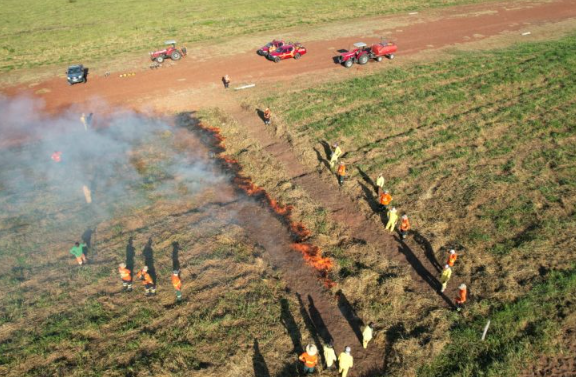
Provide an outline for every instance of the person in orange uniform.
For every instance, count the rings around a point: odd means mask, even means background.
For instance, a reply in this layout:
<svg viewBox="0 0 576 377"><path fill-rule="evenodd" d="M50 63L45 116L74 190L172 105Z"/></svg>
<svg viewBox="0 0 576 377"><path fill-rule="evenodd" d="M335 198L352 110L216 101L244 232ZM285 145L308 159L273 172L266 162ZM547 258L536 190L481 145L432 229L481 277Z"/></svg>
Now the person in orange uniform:
<svg viewBox="0 0 576 377"><path fill-rule="evenodd" d="M346 173L346 167L344 163L342 162L340 162L337 172L338 182L340 186L342 186L344 182L344 178Z"/></svg>
<svg viewBox="0 0 576 377"><path fill-rule="evenodd" d="M182 299L182 294L181 289L182 285L178 270L173 271L173 272L171 280L175 290L176 294L177 301L181 301Z"/></svg>
<svg viewBox="0 0 576 377"><path fill-rule="evenodd" d="M148 267L144 266L138 273L136 277L143 281L142 282L145 288L146 294L146 296L156 295L156 290L153 279L152 278L148 272Z"/></svg>
<svg viewBox="0 0 576 377"><path fill-rule="evenodd" d="M120 263L119 265L119 269L118 269L122 282L123 287L123 291L132 291L132 279L131 272L130 270L126 268L126 264L124 263Z"/></svg>
<svg viewBox="0 0 576 377"><path fill-rule="evenodd" d="M411 226L407 215L405 214L401 217L400 232L402 239L405 239L407 236L409 229L410 231Z"/></svg>
<svg viewBox="0 0 576 377"><path fill-rule="evenodd" d="M388 205L391 203L392 199L391 195L390 195L388 190L384 190L384 192L380 194L379 200L380 208L382 212L386 212L388 208Z"/></svg>
<svg viewBox="0 0 576 377"><path fill-rule="evenodd" d="M456 261L458 256L455 251L454 249L451 249L449 253L449 258L448 256L447 264L451 267L453 267Z"/></svg>
<svg viewBox="0 0 576 377"><path fill-rule="evenodd" d="M304 374L310 374L314 373L316 366L318 362L317 349L314 344L310 344L306 346L306 352L302 353L299 358L300 361L303 362Z"/></svg>
<svg viewBox="0 0 576 377"><path fill-rule="evenodd" d="M269 108L266 108L263 115L264 119L264 121L265 125L269 125L271 122L271 112Z"/></svg>
<svg viewBox="0 0 576 377"><path fill-rule="evenodd" d="M455 300L457 307L457 311L461 311L465 302L466 302L467 298L467 287L464 283L459 286L459 296L455 298Z"/></svg>

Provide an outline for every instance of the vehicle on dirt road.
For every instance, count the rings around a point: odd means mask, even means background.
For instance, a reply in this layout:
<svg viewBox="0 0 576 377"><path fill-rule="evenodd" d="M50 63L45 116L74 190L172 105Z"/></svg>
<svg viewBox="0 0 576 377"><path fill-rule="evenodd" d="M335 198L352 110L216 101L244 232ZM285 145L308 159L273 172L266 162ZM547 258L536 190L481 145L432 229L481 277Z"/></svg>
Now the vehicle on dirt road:
<svg viewBox="0 0 576 377"><path fill-rule="evenodd" d="M165 49L153 52L150 52L151 61L155 61L160 64L163 63L164 60L169 58L175 61L179 60L187 54L187 49L184 47L179 50L176 46L176 41L170 40L165 42L166 47Z"/></svg>
<svg viewBox="0 0 576 377"><path fill-rule="evenodd" d="M339 63L343 64L346 68L350 68L355 63L362 65L366 64L371 58L378 62L382 61L385 56L389 59L394 59L394 54L397 50L397 45L391 42L384 41L369 47L364 43L362 42L355 43L349 50L342 52L338 59Z"/></svg>
<svg viewBox="0 0 576 377"><path fill-rule="evenodd" d="M271 49L273 51L283 46L286 43L282 40L274 40L261 47L258 51L257 49L257 54L263 56L267 56Z"/></svg>
<svg viewBox="0 0 576 377"><path fill-rule="evenodd" d="M267 57L268 59L277 63L284 59L288 59L292 58L297 60L303 55L307 53L306 48L299 43L287 43L273 51L268 53Z"/></svg>
<svg viewBox="0 0 576 377"><path fill-rule="evenodd" d="M66 72L68 84L71 85L78 83L86 83L87 81L87 69L85 69L83 65L72 65L74 66L69 66Z"/></svg>

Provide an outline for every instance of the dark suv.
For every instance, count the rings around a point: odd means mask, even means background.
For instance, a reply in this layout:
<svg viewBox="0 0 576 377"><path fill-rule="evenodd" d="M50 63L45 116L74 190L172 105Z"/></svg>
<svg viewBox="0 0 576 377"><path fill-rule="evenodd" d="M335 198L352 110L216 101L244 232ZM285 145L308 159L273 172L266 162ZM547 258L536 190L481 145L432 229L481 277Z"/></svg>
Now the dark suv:
<svg viewBox="0 0 576 377"><path fill-rule="evenodd" d="M84 65L75 65L68 67L66 74L67 74L67 78L69 85L72 85L76 83L86 83L86 69L82 66Z"/></svg>

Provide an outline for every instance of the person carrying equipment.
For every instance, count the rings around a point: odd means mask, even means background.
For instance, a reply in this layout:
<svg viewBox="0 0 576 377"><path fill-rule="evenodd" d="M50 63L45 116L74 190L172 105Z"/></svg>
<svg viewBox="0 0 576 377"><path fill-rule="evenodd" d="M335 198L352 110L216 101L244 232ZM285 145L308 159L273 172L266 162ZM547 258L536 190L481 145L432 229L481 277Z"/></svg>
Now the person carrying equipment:
<svg viewBox="0 0 576 377"><path fill-rule="evenodd" d="M314 373L318 360L317 352L317 348L314 344L310 344L306 346L306 351L300 355L299 360L303 362L304 374L310 374Z"/></svg>
<svg viewBox="0 0 576 377"><path fill-rule="evenodd" d="M445 265L441 275L441 283L442 285L441 292L444 292L451 277L452 271L449 265Z"/></svg>
<svg viewBox="0 0 576 377"><path fill-rule="evenodd" d="M383 188L385 183L385 180L382 173L381 172L377 178L376 183L376 185L379 193L380 192L384 189Z"/></svg>
<svg viewBox="0 0 576 377"><path fill-rule="evenodd" d="M404 239L407 237L408 231L409 231L411 227L410 223L406 214L404 214L401 219L400 230L401 238Z"/></svg>
<svg viewBox="0 0 576 377"><path fill-rule="evenodd" d="M338 143L334 143L333 146L334 149L333 150L330 157L330 168L333 169L340 156L342 155L342 151Z"/></svg>
<svg viewBox="0 0 576 377"><path fill-rule="evenodd" d="M447 264L451 267L453 267L456 261L458 256L455 251L454 249L451 249L449 253L449 258L448 256Z"/></svg>
<svg viewBox="0 0 576 377"><path fill-rule="evenodd" d="M370 322L364 329L362 333L363 341L363 348L366 349L368 344L373 338L373 326L374 326L373 322Z"/></svg>
<svg viewBox="0 0 576 377"><path fill-rule="evenodd" d="M81 266L88 263L87 259L83 252L83 248L87 245L84 243L75 242L75 245L70 249L70 253L76 257L76 260L80 266Z"/></svg>
<svg viewBox="0 0 576 377"><path fill-rule="evenodd" d="M464 283L459 286L459 295L455 300L457 307L457 311L461 311L465 302L466 302L467 298L467 287Z"/></svg>
<svg viewBox="0 0 576 377"><path fill-rule="evenodd" d="M384 190L384 192L380 194L379 201L381 211L383 212L387 210L388 206L391 202L393 199L389 193L389 191L388 190Z"/></svg>
<svg viewBox="0 0 576 377"><path fill-rule="evenodd" d="M182 294L181 289L182 285L181 280L179 276L179 270L174 270L171 279L175 290L177 301L181 301L182 299Z"/></svg>
<svg viewBox="0 0 576 377"><path fill-rule="evenodd" d="M138 272L137 276L142 282L145 288L146 296L156 295L156 289L152 278L148 272L148 268L149 267L145 266Z"/></svg>
<svg viewBox="0 0 576 377"><path fill-rule="evenodd" d="M263 115L264 119L264 121L265 125L269 125L271 122L271 112L269 108L266 108Z"/></svg>
<svg viewBox="0 0 576 377"><path fill-rule="evenodd" d="M389 212L388 210L387 218L388 216L388 221L385 229L391 231L389 232L393 233L398 219L398 216L397 211L395 207L392 207Z"/></svg>
<svg viewBox="0 0 576 377"><path fill-rule="evenodd" d="M130 270L126 268L126 264L124 263L120 263L119 265L119 269L118 269L122 282L123 287L123 291L128 291L128 292L132 291L132 279L131 272Z"/></svg>
<svg viewBox="0 0 576 377"><path fill-rule="evenodd" d="M324 345L323 348L324 358L326 362L326 365L327 369L332 369L334 366L337 359L334 348L333 347L333 341L330 341L330 342Z"/></svg>
<svg viewBox="0 0 576 377"><path fill-rule="evenodd" d="M340 162L337 172L337 176L339 185L342 186L344 182L344 178L346 173L346 167L344 163L342 162Z"/></svg>
<svg viewBox="0 0 576 377"><path fill-rule="evenodd" d="M353 367L353 358L351 354L351 349L349 346L345 346L345 351L340 354L338 358L339 364L339 373L342 373L342 377L346 377L350 368Z"/></svg>

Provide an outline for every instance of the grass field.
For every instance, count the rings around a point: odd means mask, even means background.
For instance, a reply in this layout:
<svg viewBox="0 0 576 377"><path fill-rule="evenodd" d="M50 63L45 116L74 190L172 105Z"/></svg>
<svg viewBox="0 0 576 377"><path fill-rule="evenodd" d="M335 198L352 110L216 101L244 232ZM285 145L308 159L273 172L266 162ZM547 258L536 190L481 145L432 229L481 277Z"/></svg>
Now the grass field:
<svg viewBox="0 0 576 377"><path fill-rule="evenodd" d="M576 260L574 253L576 222L576 153L576 128L573 120L576 113L576 75L575 40L573 36L555 41L522 44L507 49L485 52L461 52L444 61L383 70L379 73L299 91L279 97L261 98L259 102L270 106L278 116L278 127L286 131L294 146L311 165L321 165L311 147L321 148L319 141L340 142L352 178L345 188L351 196L359 198L364 212L369 214L376 198L366 195L364 173L373 179L382 171L395 203L401 212L409 215L416 230L430 242L439 261L446 249L456 246L462 257L455 273L458 280L468 282L473 292L472 317L458 322L451 353L467 341L461 334L470 326L477 326L483 314L495 313L500 331L509 333L509 338L500 338L498 361L479 349L468 356L462 365L450 367L447 357L420 371L428 375L496 375L504 363L513 371L527 358L533 357L543 348L529 347L524 342L516 348L511 344L524 333L509 322L519 320L522 325L536 321L528 339L543 346L557 335L560 327L562 306L553 307L546 298L553 283L544 283L542 292L528 293L535 283L547 278L565 280L567 292L573 291L572 275L550 277L550 271L568 269ZM543 307L551 320L533 318L531 312L542 313ZM562 296L563 286L560 282L557 294Z"/></svg>
<svg viewBox="0 0 576 377"><path fill-rule="evenodd" d="M258 0L233 1L229 0L202 0L192 1L174 0L154 2L147 2L132 0L119 1L57 0L33 0L25 2L5 0L0 11L0 40L0 72L50 65L64 65L83 61L114 60L116 55L129 54L139 54L144 55L160 46L166 39L175 39L184 44L188 43L225 40L237 36L360 17L364 15L373 16L410 10L476 2L479 0L411 0L405 1L349 0L337 2L326 0L317 0L312 8L307 1L299 0L270 3Z"/></svg>

